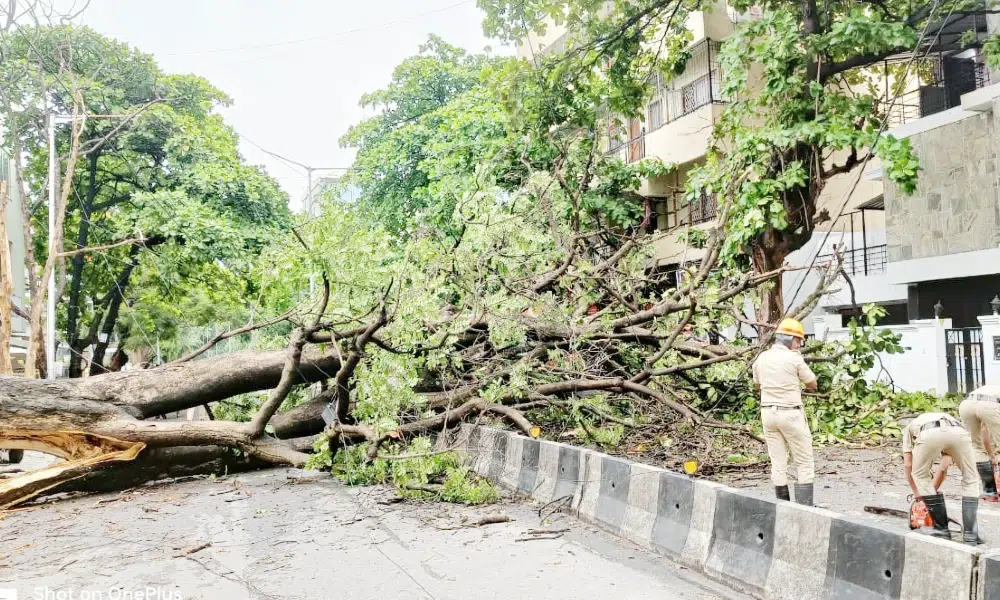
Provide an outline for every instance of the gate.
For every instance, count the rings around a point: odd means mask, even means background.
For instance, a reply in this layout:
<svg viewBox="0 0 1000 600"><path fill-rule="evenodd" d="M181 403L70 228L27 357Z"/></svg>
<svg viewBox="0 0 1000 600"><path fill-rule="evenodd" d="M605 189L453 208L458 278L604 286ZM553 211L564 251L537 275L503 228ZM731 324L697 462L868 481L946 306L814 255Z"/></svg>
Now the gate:
<svg viewBox="0 0 1000 600"><path fill-rule="evenodd" d="M946 346L947 368L949 392L954 393L967 394L984 384L984 370L983 337L981 328L946 329Z"/></svg>

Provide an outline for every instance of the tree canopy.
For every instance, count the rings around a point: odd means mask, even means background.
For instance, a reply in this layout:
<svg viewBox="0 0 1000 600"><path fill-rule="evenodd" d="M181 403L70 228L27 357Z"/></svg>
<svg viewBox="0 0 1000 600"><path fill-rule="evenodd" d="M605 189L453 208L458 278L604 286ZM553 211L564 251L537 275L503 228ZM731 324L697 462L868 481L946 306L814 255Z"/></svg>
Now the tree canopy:
<svg viewBox="0 0 1000 600"><path fill-rule="evenodd" d="M43 112L49 104L58 112L72 111L74 93L80 93L89 116L80 139L81 158L75 172L66 216L64 248L71 252L92 247L115 247L70 255L63 279L65 298L59 320L72 354L70 374L78 377L85 350L92 349L91 374L103 371L106 347L117 337L133 350L152 351L150 338L168 341L179 326L213 323L217 308L241 311L254 292L246 277L262 249L291 224L286 197L275 180L258 167L247 165L238 152L238 137L215 110L231 99L200 76L164 74L150 56L83 27L63 27L17 29L8 41L11 50L5 61L7 79L24 81L7 92L17 139L8 141L27 152L26 177L30 189L43 190L47 175L48 155ZM47 216L42 193L32 196L35 255L46 257ZM61 154L69 154L69 126L60 127L56 136ZM215 297L210 304L194 300L206 296ZM33 71L34 78L19 75L23 70Z"/></svg>

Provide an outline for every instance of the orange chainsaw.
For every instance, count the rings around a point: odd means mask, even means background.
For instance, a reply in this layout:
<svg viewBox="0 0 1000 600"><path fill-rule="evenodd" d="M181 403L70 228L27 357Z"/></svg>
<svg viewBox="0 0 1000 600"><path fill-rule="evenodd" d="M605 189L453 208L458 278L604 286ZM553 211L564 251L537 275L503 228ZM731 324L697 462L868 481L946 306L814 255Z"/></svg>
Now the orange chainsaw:
<svg viewBox="0 0 1000 600"><path fill-rule="evenodd" d="M933 527L933 521L925 504L922 499L914 499L910 505L909 518L909 524L911 531L925 527Z"/></svg>

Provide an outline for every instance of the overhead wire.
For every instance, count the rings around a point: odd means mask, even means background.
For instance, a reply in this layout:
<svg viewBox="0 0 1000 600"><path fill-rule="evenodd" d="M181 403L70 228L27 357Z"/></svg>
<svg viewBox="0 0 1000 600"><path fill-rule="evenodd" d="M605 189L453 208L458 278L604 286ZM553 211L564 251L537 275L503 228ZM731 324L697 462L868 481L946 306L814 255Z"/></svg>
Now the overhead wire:
<svg viewBox="0 0 1000 600"><path fill-rule="evenodd" d="M225 48L220 48L189 52L164 54L164 56L192 56L233 52L280 47L348 36L366 31L384 28L409 22L423 17L448 11L473 2L473 0L463 0L463 1L444 7L427 11L402 18L334 33L271 43L249 45Z"/></svg>

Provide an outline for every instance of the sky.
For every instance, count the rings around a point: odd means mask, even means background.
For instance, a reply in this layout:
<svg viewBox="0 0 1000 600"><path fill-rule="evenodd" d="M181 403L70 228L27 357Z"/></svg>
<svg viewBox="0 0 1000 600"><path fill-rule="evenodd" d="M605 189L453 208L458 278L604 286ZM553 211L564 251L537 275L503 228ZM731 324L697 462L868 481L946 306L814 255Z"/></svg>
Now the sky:
<svg viewBox="0 0 1000 600"><path fill-rule="evenodd" d="M432 32L450 43L478 52L490 47L497 54L512 54L514 50L482 35L482 13L471 0L93 0L78 21L154 56L166 73L197 73L233 97L233 106L222 110L225 119L241 136L241 151L250 163L264 165L290 195L292 209L299 209L307 188L305 172L263 152L262 148L310 167L349 167L354 151L339 147L338 140L351 125L372 113L357 106L361 94L386 86L397 63L414 54Z"/></svg>

